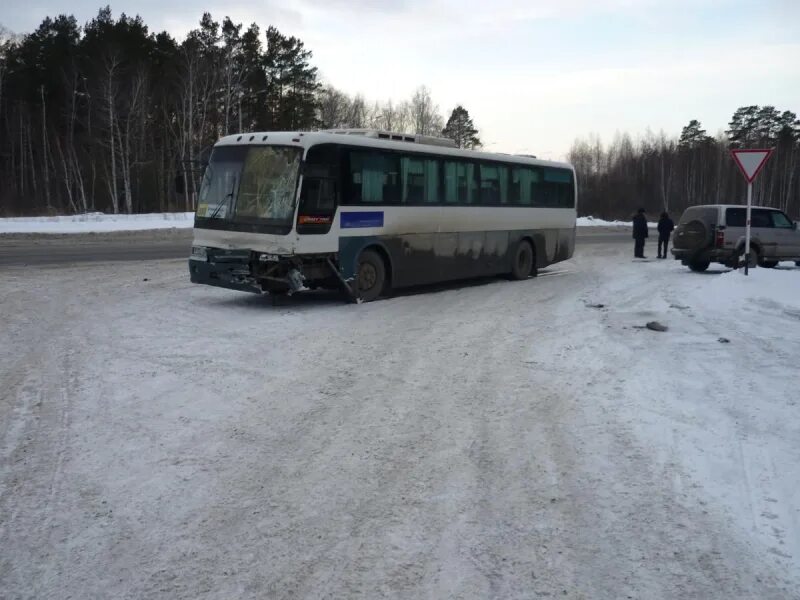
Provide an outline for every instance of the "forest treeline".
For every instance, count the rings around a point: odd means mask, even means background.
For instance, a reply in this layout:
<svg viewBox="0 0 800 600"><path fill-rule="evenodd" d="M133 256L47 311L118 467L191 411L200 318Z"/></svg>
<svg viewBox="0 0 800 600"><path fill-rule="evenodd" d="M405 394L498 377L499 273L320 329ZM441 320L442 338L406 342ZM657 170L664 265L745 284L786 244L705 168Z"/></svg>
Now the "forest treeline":
<svg viewBox="0 0 800 600"><path fill-rule="evenodd" d="M192 210L202 166L217 138L233 132L373 127L432 135L450 134L464 148L479 143L467 111L460 107L446 124L428 89L421 85L407 102L370 102L361 96L350 96L321 81L310 52L302 41L270 27L263 31L256 23L246 28L226 18L220 23L207 13L181 43L165 32L153 34L138 16L114 18L108 6L82 27L73 16L47 17L31 35L15 36L0 26L0 215L21 214Z"/></svg>
<svg viewBox="0 0 800 600"><path fill-rule="evenodd" d="M427 88L421 85L406 101L373 102L359 95L351 96L323 82L303 41L271 27L243 26L226 18L219 22L206 13L181 42L166 32L152 33L139 16L114 18L108 6L82 27L72 15L45 19L34 32L18 37L0 27L0 215L192 210L204 162L218 137L235 132L366 127L452 137L461 148L480 148L478 132L465 107L455 106L446 122ZM606 147L597 136L576 141L568 156L579 174L580 212L608 218L626 216L639 205L654 213L665 208L678 213L689 204L723 201L738 202L744 198L744 185L728 153L730 147L772 146L777 150L755 186L755 200L800 215L799 125L795 114L768 106L739 108L725 133L712 138L693 120L678 137L649 134L635 143L624 133Z"/></svg>
<svg viewBox="0 0 800 600"><path fill-rule="evenodd" d="M709 136L696 119L684 126L679 137L671 137L662 132L657 135L649 132L635 143L628 134L618 134L611 144L605 146L597 136L576 140L567 158L575 166L578 177L580 213L609 219L626 219L641 207L653 216L664 210L679 216L688 205L725 203L738 204L746 202L746 183L729 151L736 148L773 148L773 153L754 183L753 202L760 205L778 207L795 219L800 216L800 124L794 112L777 110L774 106L752 106L739 107L734 113L726 131L714 136Z"/></svg>

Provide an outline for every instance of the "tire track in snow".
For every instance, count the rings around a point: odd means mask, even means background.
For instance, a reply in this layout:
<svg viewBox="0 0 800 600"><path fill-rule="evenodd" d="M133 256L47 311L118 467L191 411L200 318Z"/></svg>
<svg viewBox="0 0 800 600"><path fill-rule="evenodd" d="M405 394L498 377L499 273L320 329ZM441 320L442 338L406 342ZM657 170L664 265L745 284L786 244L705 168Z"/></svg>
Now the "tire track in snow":
<svg viewBox="0 0 800 600"><path fill-rule="evenodd" d="M64 501L45 514L68 538L53 538L44 558L59 567L46 576L25 559L48 545L36 529L15 545L21 549L3 580L12 594L33 580L43 595L194 598L205 597L553 597L664 597L791 597L795 588L739 534L735 522L708 499L698 474L680 461L695 413L678 414L628 373L648 367L650 338L620 328L666 309L656 277L631 297L622 281L649 265L619 265L619 252L598 248L570 262L571 273L518 283L498 282L403 296L369 305L349 306L309 297L274 307L258 298L186 285L183 262L154 265L147 286L141 284L141 268L120 265L112 283L100 268L81 270L81 291L65 283L74 271L38 280L61 293L73 292L84 319L92 322L78 345L73 364L55 366L76 373L81 437L72 437L71 481L61 479ZM643 438L643 421L669 425L667 441ZM675 319L675 329L701 340L707 331ZM93 514L101 496L114 506L114 520ZM696 365L666 362L667 372L695 373ZM582 300L607 300L606 312L586 308ZM112 303L93 297L114 290ZM689 393L702 398L702 383Z"/></svg>
<svg viewBox="0 0 800 600"><path fill-rule="evenodd" d="M64 531L61 514L64 509L65 462L69 459L69 442L72 435L72 399L75 383L73 333L74 318L77 313L70 293L64 295L68 300L54 298L35 286L22 292L21 303L36 312L38 318L21 324L25 344L10 363L3 363L9 377L3 374L4 388L2 395L4 405L17 404L11 417L6 423L3 436L4 461L15 467L16 473L5 467L0 496L0 521L2 525L2 538L8 546L22 548L21 540L27 540L26 549L5 557L0 581L17 581L35 590L56 576L66 555L58 551ZM18 580L21 564L27 564L37 575ZM24 464L24 477L17 471ZM29 578L35 583L26 583Z"/></svg>

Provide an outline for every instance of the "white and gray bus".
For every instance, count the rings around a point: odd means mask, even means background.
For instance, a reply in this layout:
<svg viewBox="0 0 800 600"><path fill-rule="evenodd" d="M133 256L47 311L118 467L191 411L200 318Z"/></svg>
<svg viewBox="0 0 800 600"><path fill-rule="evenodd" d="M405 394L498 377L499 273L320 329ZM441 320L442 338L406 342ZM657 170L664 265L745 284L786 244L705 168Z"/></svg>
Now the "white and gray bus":
<svg viewBox="0 0 800 600"><path fill-rule="evenodd" d="M571 257L575 248L576 188L574 169L568 164L539 160L532 157L460 150L444 139L369 130L344 130L332 132L270 132L227 136L216 142L203 176L195 219L192 254L189 262L191 281L250 292L288 293L314 287L341 287L354 299L369 301L396 288L472 277L507 274L517 280L537 275L537 269Z"/></svg>

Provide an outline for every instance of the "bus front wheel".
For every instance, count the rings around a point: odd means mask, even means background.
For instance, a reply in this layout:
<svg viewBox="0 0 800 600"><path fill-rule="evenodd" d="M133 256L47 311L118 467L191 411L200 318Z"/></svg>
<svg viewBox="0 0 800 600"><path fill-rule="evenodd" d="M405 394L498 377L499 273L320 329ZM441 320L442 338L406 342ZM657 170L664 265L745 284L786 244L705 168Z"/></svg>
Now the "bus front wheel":
<svg viewBox="0 0 800 600"><path fill-rule="evenodd" d="M534 273L534 254L531 245L527 240L523 240L519 244L516 250L513 261L511 275L513 279L518 280L526 279Z"/></svg>
<svg viewBox="0 0 800 600"><path fill-rule="evenodd" d="M379 254L371 250L365 250L360 255L358 261L357 280L359 295L362 301L367 302L372 301L378 298L384 290L386 279L386 268L382 258Z"/></svg>

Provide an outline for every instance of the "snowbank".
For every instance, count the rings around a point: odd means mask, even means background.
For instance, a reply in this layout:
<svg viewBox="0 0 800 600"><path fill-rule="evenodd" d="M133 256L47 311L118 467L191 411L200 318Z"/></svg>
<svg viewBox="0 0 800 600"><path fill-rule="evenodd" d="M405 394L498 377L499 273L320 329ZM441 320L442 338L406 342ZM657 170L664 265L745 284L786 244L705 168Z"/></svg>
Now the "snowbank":
<svg viewBox="0 0 800 600"><path fill-rule="evenodd" d="M589 216L587 217L577 217L577 226L582 227L619 227L624 226L628 227L632 226L632 221L609 221ZM658 224L654 222L648 222L648 228L655 228Z"/></svg>
<svg viewBox="0 0 800 600"><path fill-rule="evenodd" d="M128 214L109 215L101 213L92 213L68 216L36 217L0 218L0 233L42 233L65 234L164 229L177 228L191 228L193 224L194 212L183 212L181 213L155 213L126 215Z"/></svg>
<svg viewBox="0 0 800 600"><path fill-rule="evenodd" d="M787 267L774 269L758 268L750 270L748 276L744 276L744 270L732 271L713 277L708 283L693 290L695 305L712 310L723 308L740 308L748 306L764 306L765 302L783 305L792 309L800 310L800 269L790 267L791 263L785 263Z"/></svg>

